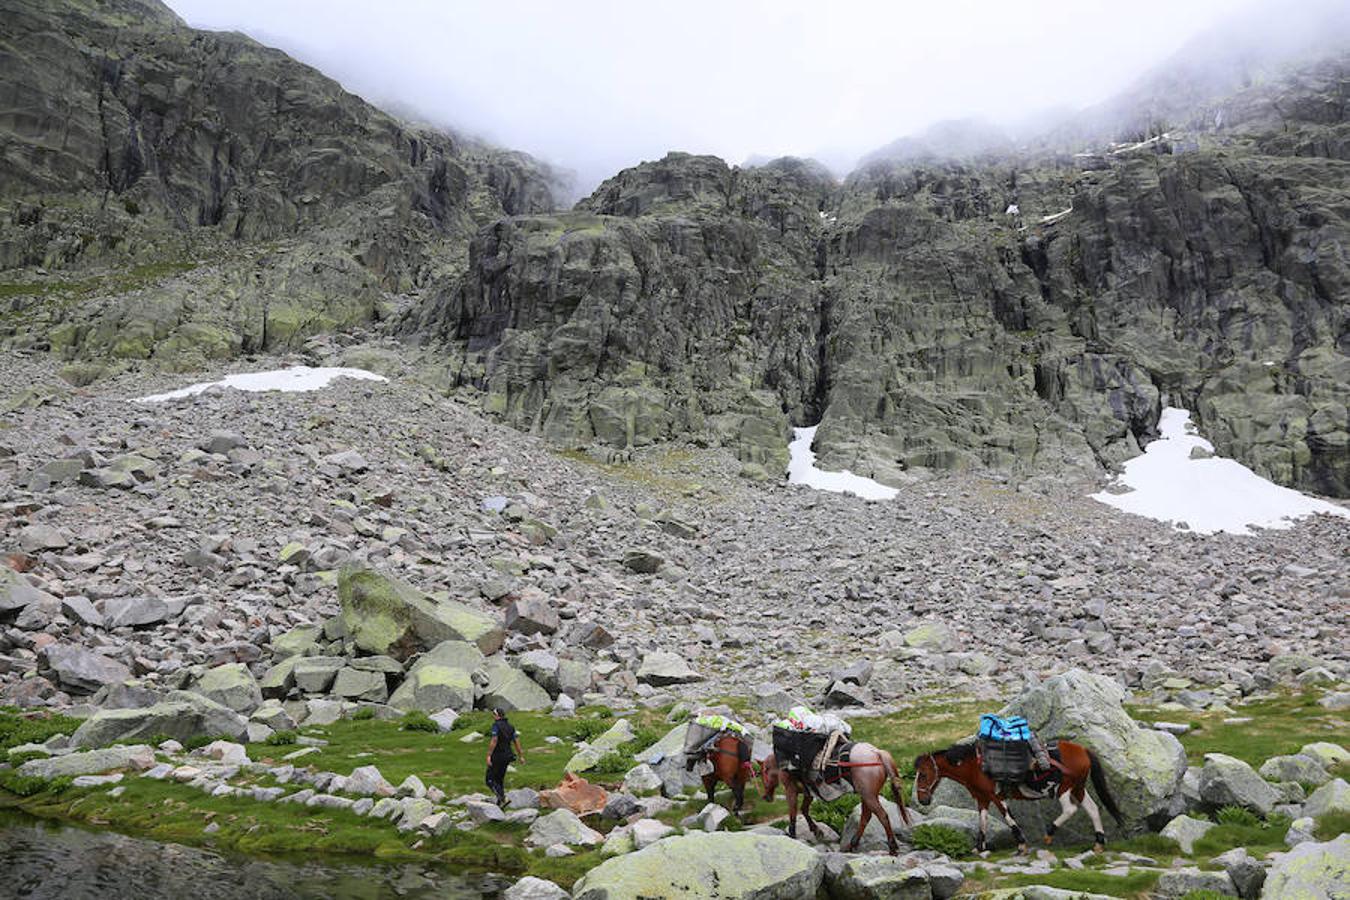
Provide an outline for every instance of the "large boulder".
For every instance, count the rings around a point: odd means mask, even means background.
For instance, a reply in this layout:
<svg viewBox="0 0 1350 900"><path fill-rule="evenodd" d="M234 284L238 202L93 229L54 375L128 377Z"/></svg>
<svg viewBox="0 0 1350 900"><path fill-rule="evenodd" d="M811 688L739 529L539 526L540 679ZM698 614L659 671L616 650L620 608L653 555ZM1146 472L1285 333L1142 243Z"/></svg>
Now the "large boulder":
<svg viewBox="0 0 1350 900"><path fill-rule="evenodd" d="M145 708L101 710L86 720L71 737L71 745L76 748L104 746L114 742L160 735L183 742L198 736L220 737L236 741L247 740L247 719L232 710L194 692L173 691L161 702Z"/></svg>
<svg viewBox="0 0 1350 900"><path fill-rule="evenodd" d="M342 622L357 647L367 653L390 656L402 660L447 640L459 640L475 644L482 653L495 653L504 643L504 631L496 619L461 603L430 596L405 583L365 568L347 567L339 573L338 593L342 608Z"/></svg>
<svg viewBox="0 0 1350 900"><path fill-rule="evenodd" d="M673 796L691 788L699 787L700 779L685 769L684 744L688 729L688 722L673 727L660 741L650 747L635 754L634 761L647 764L660 780L662 793L667 796Z"/></svg>
<svg viewBox="0 0 1350 900"><path fill-rule="evenodd" d="M1326 842L1306 842L1279 856L1266 878L1261 895L1269 900L1340 900L1350 896L1350 834L1342 834L1334 840Z"/></svg>
<svg viewBox="0 0 1350 900"><path fill-rule="evenodd" d="M1204 762L1199 778L1199 792L1202 803L1208 808L1216 810L1228 806L1240 806L1264 816L1271 812L1279 799L1279 793L1249 765L1241 760L1219 753L1205 754Z"/></svg>
<svg viewBox="0 0 1350 900"><path fill-rule="evenodd" d="M481 696L483 708L498 708L508 711L520 710L525 711L550 709L552 705L552 699L546 690L527 676L524 672L512 667L503 660L489 660L481 671L488 679Z"/></svg>
<svg viewBox="0 0 1350 900"><path fill-rule="evenodd" d="M469 711L474 707L475 691L471 674L482 665L484 657L475 645L462 641L452 640L442 642L423 655L415 662L402 683L389 698L389 705L401 710L438 710L449 708L459 712Z"/></svg>
<svg viewBox="0 0 1350 900"><path fill-rule="evenodd" d="M6 566L0 566L0 616L19 611L34 603L44 602L60 604L55 597L35 587L21 574Z"/></svg>
<svg viewBox="0 0 1350 900"><path fill-rule="evenodd" d="M1262 777L1273 782L1299 782L1304 784L1321 785L1332 778L1321 760L1309 755L1295 754L1271 757L1265 761L1257 771Z"/></svg>
<svg viewBox="0 0 1350 900"><path fill-rule="evenodd" d="M80 693L92 693L107 685L120 683L130 678L132 674L129 668L120 662L103 655L74 645L57 643L48 646L42 651L46 664L58 685L68 691Z"/></svg>
<svg viewBox="0 0 1350 900"><path fill-rule="evenodd" d="M1119 827L1103 808L1102 817L1109 837L1162 827L1179 811L1179 794L1186 767L1185 750L1174 735L1139 726L1124 709L1125 691L1112 679L1075 668L1027 690L1001 711L1005 715L1023 715L1042 739L1068 739L1092 749L1105 773L1108 787L1122 813L1124 824ZM1025 830L1052 818L1048 801L1045 809L1034 803L1012 803L1012 813ZM1059 833L1064 843L1090 842L1092 827L1086 815L1081 813L1068 821Z"/></svg>
<svg viewBox="0 0 1350 900"><path fill-rule="evenodd" d="M857 856L849 859L838 874L830 879L830 897L834 900L931 900L932 892L927 873L921 868L907 866L905 861L887 856Z"/></svg>
<svg viewBox="0 0 1350 900"><path fill-rule="evenodd" d="M1344 779L1338 778L1314 790L1303 805L1303 815L1316 818L1336 813L1350 813L1350 786Z"/></svg>
<svg viewBox="0 0 1350 900"><path fill-rule="evenodd" d="M639 851L607 860L588 872L573 888L574 900L637 900L650 897L691 900L792 900L817 896L824 876L824 860L813 848L784 836L721 832L692 834L667 838Z"/></svg>
<svg viewBox="0 0 1350 900"><path fill-rule="evenodd" d="M548 814L541 816L532 823L525 841L527 845L541 848L561 844L572 846L597 846L603 842L603 835L585 825L575 813L568 809L558 809Z"/></svg>
<svg viewBox="0 0 1350 900"><path fill-rule="evenodd" d="M260 687L246 665L242 663L233 663L214 667L206 671L193 686L194 691L236 712L247 715L260 706L263 700Z"/></svg>
<svg viewBox="0 0 1350 900"><path fill-rule="evenodd" d="M154 597L140 596L136 597L111 597L101 603L101 611L106 627L110 629L122 627L141 628L162 623L170 619L170 608L164 601Z"/></svg>
<svg viewBox="0 0 1350 900"><path fill-rule="evenodd" d="M49 779L62 776L74 776L101 773L117 769L132 768L144 771L155 765L154 749L147 745L129 745L73 753L66 755L26 761L18 769L18 775Z"/></svg>
<svg viewBox="0 0 1350 900"><path fill-rule="evenodd" d="M694 670L689 663L677 654L666 651L653 651L644 657L636 674L637 681L655 686L664 686L702 681L704 677Z"/></svg>
<svg viewBox="0 0 1350 900"><path fill-rule="evenodd" d="M318 643L323 635L323 625L302 625L280 635L273 639L271 645L275 657L279 658L307 655L318 651Z"/></svg>

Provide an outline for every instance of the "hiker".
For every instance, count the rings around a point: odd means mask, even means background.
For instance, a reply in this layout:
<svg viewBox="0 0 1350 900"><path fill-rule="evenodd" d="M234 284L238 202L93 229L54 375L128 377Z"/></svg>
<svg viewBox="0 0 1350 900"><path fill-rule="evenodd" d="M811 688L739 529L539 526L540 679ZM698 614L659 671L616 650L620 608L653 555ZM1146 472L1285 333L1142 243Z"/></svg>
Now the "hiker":
<svg viewBox="0 0 1350 900"><path fill-rule="evenodd" d="M515 758L524 763L524 754L516 731L501 708L493 708L494 719L490 733L491 737L486 758L487 765L486 784L494 792L499 806L505 804L505 778L508 766Z"/></svg>

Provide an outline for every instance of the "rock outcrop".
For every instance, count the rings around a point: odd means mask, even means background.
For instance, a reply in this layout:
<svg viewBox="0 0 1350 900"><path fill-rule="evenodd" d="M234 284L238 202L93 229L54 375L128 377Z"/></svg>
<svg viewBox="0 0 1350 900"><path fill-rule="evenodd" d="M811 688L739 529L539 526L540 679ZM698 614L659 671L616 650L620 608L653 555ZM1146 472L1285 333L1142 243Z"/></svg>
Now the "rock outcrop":
<svg viewBox="0 0 1350 900"><path fill-rule="evenodd" d="M753 898L757 900L783 900L815 896L824 878L824 860L815 850L793 839L746 833L693 834L667 838L638 851L608 860L590 871L574 886L573 897L577 900L632 900L656 896L694 900L717 898Z"/></svg>

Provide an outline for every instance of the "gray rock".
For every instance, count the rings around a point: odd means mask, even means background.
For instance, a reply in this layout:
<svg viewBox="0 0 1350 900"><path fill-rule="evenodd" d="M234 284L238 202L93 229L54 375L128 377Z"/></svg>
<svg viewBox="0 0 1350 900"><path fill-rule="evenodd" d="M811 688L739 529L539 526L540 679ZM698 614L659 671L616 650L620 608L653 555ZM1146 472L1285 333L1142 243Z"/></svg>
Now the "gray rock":
<svg viewBox="0 0 1350 900"><path fill-rule="evenodd" d="M932 894L927 873L921 868L909 868L902 860L885 856L858 856L849 859L837 876L831 879L829 886L831 896L844 900L929 900Z"/></svg>
<svg viewBox="0 0 1350 900"><path fill-rule="evenodd" d="M1305 842L1278 856L1266 879L1261 896L1273 900L1301 900L1306 897L1312 900L1337 900L1350 895L1350 834L1342 834L1332 841L1322 842Z"/></svg>
<svg viewBox="0 0 1350 900"><path fill-rule="evenodd" d="M247 720L239 714L196 693L177 691L170 693L163 702L141 709L101 710L86 720L72 735L71 742L74 747L102 746L118 741L162 735L184 742L201 735L222 737L231 740L244 740L247 735Z"/></svg>
<svg viewBox="0 0 1350 900"><path fill-rule="evenodd" d="M236 712L247 715L259 707L263 701L259 686L244 663L234 663L214 667L206 671L193 686L194 691Z"/></svg>
<svg viewBox="0 0 1350 900"><path fill-rule="evenodd" d="M500 708L507 711L521 710L525 711L549 709L553 703L547 692L523 673L499 660L490 660L483 670L487 677L487 683L482 690L482 703L485 708Z"/></svg>
<svg viewBox="0 0 1350 900"><path fill-rule="evenodd" d="M80 752L50 758L29 760L18 767L18 774L22 776L49 779L61 776L89 775L127 768L143 771L151 770L155 764L153 748L146 745L132 745Z"/></svg>
<svg viewBox="0 0 1350 900"><path fill-rule="evenodd" d="M1267 873L1260 861L1252 857L1245 848L1235 848L1217 856L1214 860L1223 865L1239 896L1245 900L1256 900L1260 895Z"/></svg>
<svg viewBox="0 0 1350 900"><path fill-rule="evenodd" d="M1303 807L1304 815L1318 818L1334 813L1350 813L1350 785L1343 779L1337 778L1320 787L1309 796Z"/></svg>
<svg viewBox="0 0 1350 900"><path fill-rule="evenodd" d="M61 600L61 612L72 621L95 628L103 628L105 623L103 617L87 597L75 595L66 597Z"/></svg>
<svg viewBox="0 0 1350 900"><path fill-rule="evenodd" d="M1194 843L1215 826L1213 822L1197 819L1184 815L1179 815L1170 821L1160 832L1162 836L1175 841L1184 854L1190 855L1194 850Z"/></svg>
<svg viewBox="0 0 1350 900"><path fill-rule="evenodd" d="M1227 896L1238 897L1237 890L1227 872L1204 871L1197 868L1183 868L1166 871L1159 878L1152 892L1153 897L1175 899L1196 891L1211 891Z"/></svg>
<svg viewBox="0 0 1350 900"><path fill-rule="evenodd" d="M444 641L425 653L414 663L403 682L389 698L389 705L401 710L438 710L449 709L458 713L472 710L475 700L475 690L471 676L483 663L484 657L475 645L462 641Z"/></svg>
<svg viewBox="0 0 1350 900"><path fill-rule="evenodd" d="M505 615L505 627L509 630L528 635L535 634L552 634L558 631L561 621L557 612L544 597L523 597L508 605Z"/></svg>
<svg viewBox="0 0 1350 900"><path fill-rule="evenodd" d="M247 446L247 441L242 435L236 432L224 430L217 430L212 432L196 446L205 452L213 454L224 455L233 449Z"/></svg>
<svg viewBox="0 0 1350 900"><path fill-rule="evenodd" d="M1279 797L1276 791L1245 762L1224 754L1210 753L1205 755L1205 761L1200 773L1199 790L1202 801L1213 810L1232 805L1244 807L1263 816L1271 812Z"/></svg>
<svg viewBox="0 0 1350 900"><path fill-rule="evenodd" d="M546 847L558 844L573 846L597 846L603 842L603 835L585 825L576 814L566 809L559 809L540 817L532 824L525 840L526 844L533 847Z"/></svg>
<svg viewBox="0 0 1350 900"><path fill-rule="evenodd" d="M118 661L74 645L57 643L49 645L42 651L44 660L60 686L67 690L84 693L91 693L107 685L123 682L131 677L131 670Z"/></svg>
<svg viewBox="0 0 1350 900"><path fill-rule="evenodd" d="M45 600L57 601L52 595L35 587L21 574L5 566L0 566L0 615L16 612L34 603Z"/></svg>
<svg viewBox="0 0 1350 900"><path fill-rule="evenodd" d="M660 570L665 564L665 558L654 550L646 549L636 549L625 552L623 559L623 565L635 573L644 574L653 574Z"/></svg>
<svg viewBox="0 0 1350 900"><path fill-rule="evenodd" d="M607 860L585 874L573 888L573 900L635 900L642 897L670 896L673 889L685 897L741 897L759 900L793 900L818 896L824 876L824 863L814 849L784 836L721 832L712 834L700 833L663 839L644 849ZM728 889L735 884L735 894Z"/></svg>
<svg viewBox="0 0 1350 900"><path fill-rule="evenodd" d="M169 607L162 601L154 597L113 597L102 602L102 613L106 627L110 629L124 627L140 628L163 623L169 618Z"/></svg>
<svg viewBox="0 0 1350 900"><path fill-rule="evenodd" d="M67 535L59 529L49 525L41 524L32 524L20 529L18 535L18 541L21 548L28 553L38 553L43 551L64 549L70 545L70 541Z"/></svg>
<svg viewBox="0 0 1350 900"><path fill-rule="evenodd" d="M656 686L664 686L697 682L704 680L702 675L692 669L685 660L676 654L666 651L653 651L645 655L636 675L639 682Z"/></svg>
<svg viewBox="0 0 1350 900"><path fill-rule="evenodd" d="M526 876L502 893L502 900L569 900L570 894L562 888L552 882L531 876Z"/></svg>
<svg viewBox="0 0 1350 900"><path fill-rule="evenodd" d="M346 667L339 670L331 688L331 694L346 699L382 703L387 699L388 693L385 674L375 671L366 671L350 667Z"/></svg>
<svg viewBox="0 0 1350 900"><path fill-rule="evenodd" d="M307 693L320 694L328 692L332 686L337 674L345 665L346 661L343 657L329 656L314 656L297 658L291 670L291 676L297 689Z"/></svg>

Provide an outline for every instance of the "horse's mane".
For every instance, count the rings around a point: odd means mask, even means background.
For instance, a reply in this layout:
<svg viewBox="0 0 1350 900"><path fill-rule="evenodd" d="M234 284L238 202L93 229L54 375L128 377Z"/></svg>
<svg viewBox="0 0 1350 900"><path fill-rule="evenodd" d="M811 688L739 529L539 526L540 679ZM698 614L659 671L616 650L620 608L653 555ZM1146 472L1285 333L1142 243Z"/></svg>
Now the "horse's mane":
<svg viewBox="0 0 1350 900"><path fill-rule="evenodd" d="M923 754L915 759L916 769L923 757L931 755L942 755L949 765L958 765L974 756L978 750L974 743L957 743L943 749L933 751L928 754Z"/></svg>

